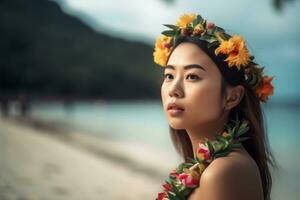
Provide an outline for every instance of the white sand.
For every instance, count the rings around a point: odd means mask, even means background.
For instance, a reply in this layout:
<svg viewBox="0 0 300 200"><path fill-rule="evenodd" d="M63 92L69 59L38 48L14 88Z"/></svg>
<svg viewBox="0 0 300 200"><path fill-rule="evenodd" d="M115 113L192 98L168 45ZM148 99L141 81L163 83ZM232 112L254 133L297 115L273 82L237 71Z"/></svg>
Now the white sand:
<svg viewBox="0 0 300 200"><path fill-rule="evenodd" d="M112 148L113 142L109 143L98 140L85 137L75 132L72 137L80 138L81 143L76 144L74 139L72 144L56 138L45 132L38 130L7 120L0 119L0 200L18 199L45 200L68 199L77 200L105 200L123 199L136 200L151 200L155 199L170 168L176 164L176 159L166 162L159 167L150 165L149 169L160 170L156 178L151 178L151 174L143 175L143 169L138 173L139 166L133 166L133 170L130 170L130 164L123 164L117 161L118 156L110 160L108 157L120 152L125 152L125 146L120 144L115 144ZM137 158L145 158L147 154L149 159L140 160L143 165L149 165L152 158L154 162L161 160L162 154L158 157L139 151ZM92 153L95 149L91 144L91 152L83 149L78 146L86 146L84 140L89 140L89 144L93 143L97 146L101 143L102 150ZM132 146L126 151L137 151ZM116 150L115 146L119 146L124 151ZM105 149L111 149L106 152ZM161 176L159 174L166 174Z"/></svg>

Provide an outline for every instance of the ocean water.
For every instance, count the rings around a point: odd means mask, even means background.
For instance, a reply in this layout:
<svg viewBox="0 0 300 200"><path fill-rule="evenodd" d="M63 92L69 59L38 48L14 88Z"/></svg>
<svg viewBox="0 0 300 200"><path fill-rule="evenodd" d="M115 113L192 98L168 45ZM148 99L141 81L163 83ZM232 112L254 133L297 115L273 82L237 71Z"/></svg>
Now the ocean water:
<svg viewBox="0 0 300 200"><path fill-rule="evenodd" d="M98 102L79 102L66 106L61 103L36 103L32 105L32 116L46 120L60 123L70 128L86 133L123 141L137 143L166 152L174 153L174 149L171 143L168 131L168 126L162 106L160 101L154 102L135 101L129 102L106 102L100 101ZM263 107L266 126L271 149L279 165L279 169L272 172L274 180L272 191L273 200L286 199L296 199L300 194L299 188L300 172L300 152L299 148L300 134L298 130L300 121L300 107L297 107L285 104L270 104Z"/></svg>

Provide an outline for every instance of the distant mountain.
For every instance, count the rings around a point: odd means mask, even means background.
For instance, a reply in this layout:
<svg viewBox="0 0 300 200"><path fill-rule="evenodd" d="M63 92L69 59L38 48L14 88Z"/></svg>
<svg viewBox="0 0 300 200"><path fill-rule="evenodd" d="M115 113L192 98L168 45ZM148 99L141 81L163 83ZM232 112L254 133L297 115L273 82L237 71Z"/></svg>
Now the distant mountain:
<svg viewBox="0 0 300 200"><path fill-rule="evenodd" d="M153 62L152 55L153 50L151 46L138 42L133 42L118 38L114 38L107 35L96 32L77 18L70 16L63 12L57 3L46 0L0 0L0 94L16 94L20 92L43 95L60 95L93 96L108 98L158 98L161 72Z"/></svg>

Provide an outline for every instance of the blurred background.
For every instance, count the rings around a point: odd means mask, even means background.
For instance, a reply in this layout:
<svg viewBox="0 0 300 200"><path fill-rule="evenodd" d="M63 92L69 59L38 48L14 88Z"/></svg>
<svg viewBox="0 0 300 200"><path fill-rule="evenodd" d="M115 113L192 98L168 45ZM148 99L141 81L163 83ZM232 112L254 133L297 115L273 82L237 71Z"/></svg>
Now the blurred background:
<svg viewBox="0 0 300 200"><path fill-rule="evenodd" d="M132 199L155 199L170 170L176 167L181 160L173 147L169 136L168 127L161 103L160 94L160 87L163 77L162 68L154 64L152 54L155 40L165 28L162 24L174 24L182 13L198 13L209 20L226 29L230 34L242 34L257 62L265 67L266 74L274 76L274 94L263 108L270 145L272 151L279 164L279 169L272 171L274 182L272 193L272 200L289 199L296 200L299 195L300 164L298 143L300 139L298 128L300 116L300 81L298 77L300 70L300 29L298 25L300 2L296 0L246 0L242 1L230 0L223 2L215 0L206 1L186 0L124 0L0 0L0 106L1 110L0 129L0 199Z"/></svg>

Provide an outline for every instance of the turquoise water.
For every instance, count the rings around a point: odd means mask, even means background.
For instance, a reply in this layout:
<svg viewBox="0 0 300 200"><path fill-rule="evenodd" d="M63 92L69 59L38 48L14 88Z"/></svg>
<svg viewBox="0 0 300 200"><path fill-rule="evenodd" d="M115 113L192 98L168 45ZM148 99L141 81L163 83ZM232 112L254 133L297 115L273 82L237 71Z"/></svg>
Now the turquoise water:
<svg viewBox="0 0 300 200"><path fill-rule="evenodd" d="M71 107L66 108L60 103L45 103L33 105L32 116L61 123L76 130L106 137L118 140L139 142L151 145L157 148L172 144L168 140L168 129L167 122L164 116L163 109L159 102L116 102L112 103L106 102L81 102L75 104Z"/></svg>
<svg viewBox="0 0 300 200"><path fill-rule="evenodd" d="M175 151L171 143L168 132L168 127L161 103L162 102L145 102L141 101L129 102L79 102L65 108L62 103L37 103L32 106L32 115L44 119L61 123L75 130L123 141L135 142L147 145L160 150L171 152ZM298 199L295 197L300 195L299 188L300 170L299 148L300 134L298 130L300 115L300 107L295 107L287 105L273 104L269 104L263 108L271 149L280 165L279 171L273 172L274 176L273 199Z"/></svg>

